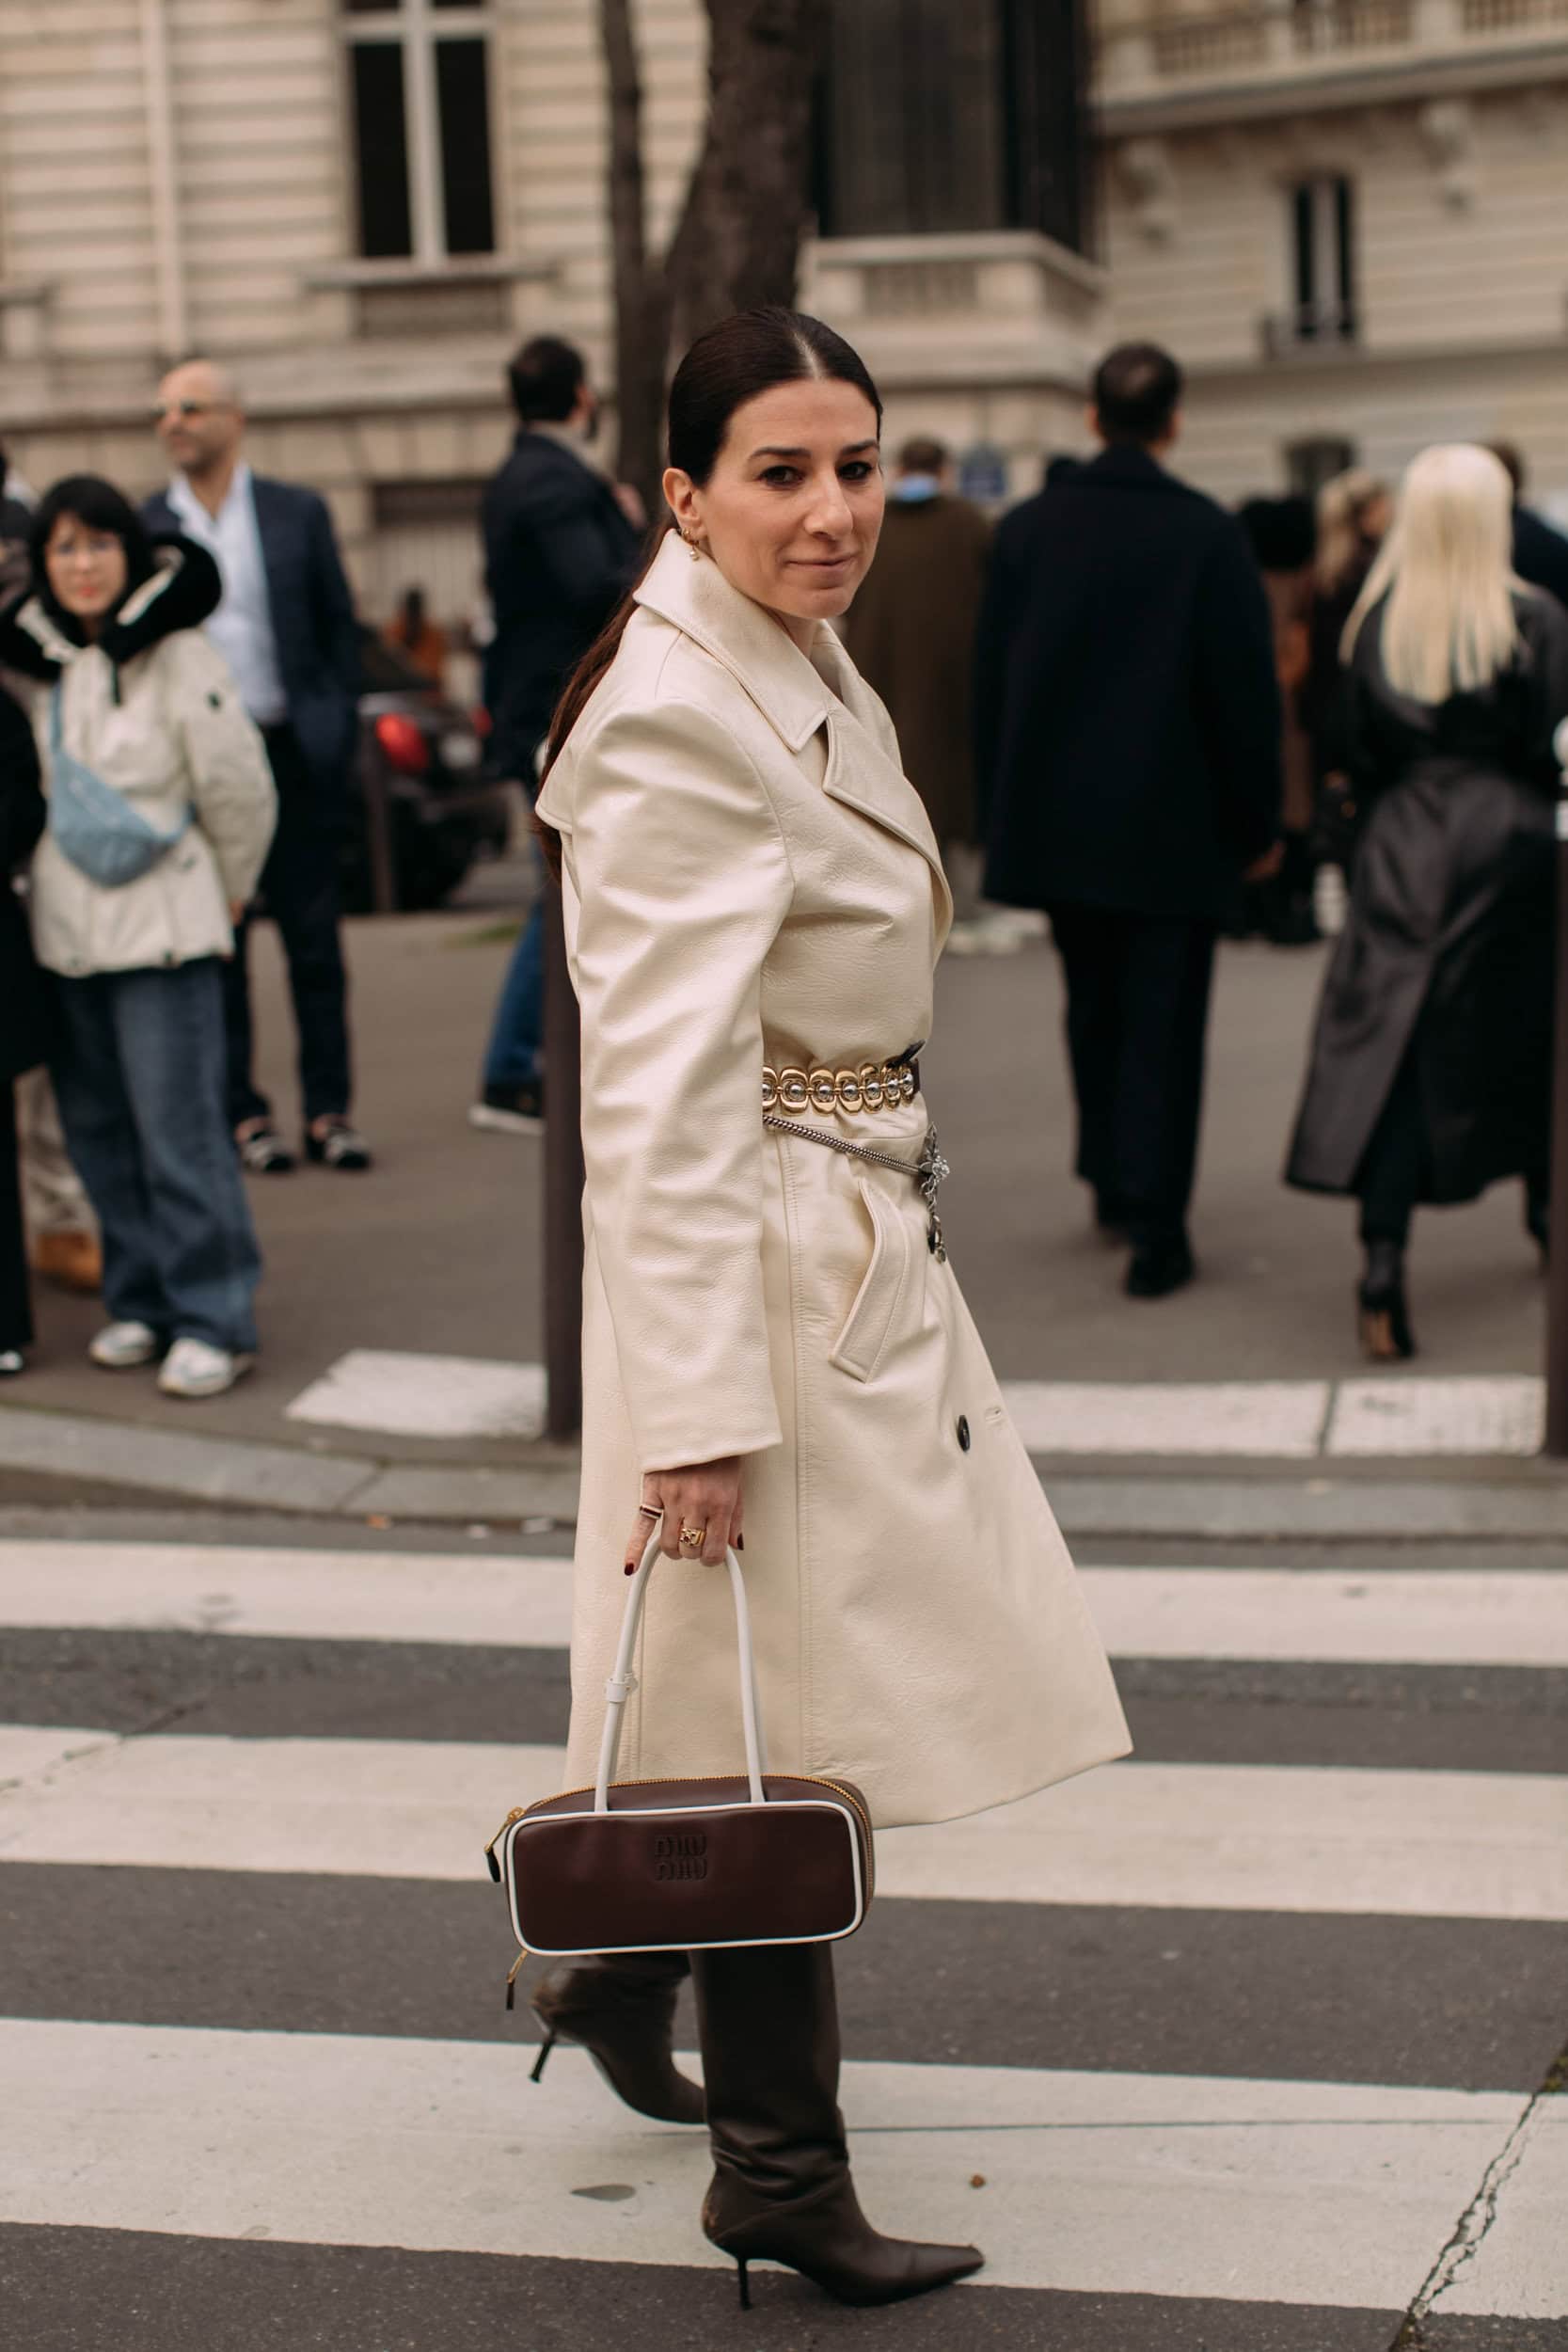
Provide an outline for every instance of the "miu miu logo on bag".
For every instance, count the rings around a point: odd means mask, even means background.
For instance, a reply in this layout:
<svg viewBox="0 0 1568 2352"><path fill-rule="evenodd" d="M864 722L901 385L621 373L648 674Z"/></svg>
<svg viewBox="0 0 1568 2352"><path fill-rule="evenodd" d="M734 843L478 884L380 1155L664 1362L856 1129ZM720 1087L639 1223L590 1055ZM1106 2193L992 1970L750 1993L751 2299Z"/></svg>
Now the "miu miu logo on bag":
<svg viewBox="0 0 1568 2352"><path fill-rule="evenodd" d="M703 1832L659 1834L653 1841L653 1876L658 1882L699 1881L706 1878L708 1866L706 1860L707 1837Z"/></svg>

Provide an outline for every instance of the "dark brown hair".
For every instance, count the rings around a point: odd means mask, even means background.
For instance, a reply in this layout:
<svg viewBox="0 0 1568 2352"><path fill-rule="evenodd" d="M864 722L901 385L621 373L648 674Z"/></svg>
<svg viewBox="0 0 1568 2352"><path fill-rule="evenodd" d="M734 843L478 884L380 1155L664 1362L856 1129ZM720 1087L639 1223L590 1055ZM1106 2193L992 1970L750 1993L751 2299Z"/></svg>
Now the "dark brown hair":
<svg viewBox="0 0 1568 2352"><path fill-rule="evenodd" d="M747 403L781 384L816 378L844 382L862 390L874 409L880 433L883 406L870 373L854 349L823 321L779 306L733 313L699 337L686 353L672 382L667 403L667 462L701 487L710 480L735 413ZM547 775L586 705L613 662L635 605L635 595L673 526L668 520L653 544L639 578L567 680L553 715L544 775ZM535 828L552 870L560 874L560 836L536 818Z"/></svg>

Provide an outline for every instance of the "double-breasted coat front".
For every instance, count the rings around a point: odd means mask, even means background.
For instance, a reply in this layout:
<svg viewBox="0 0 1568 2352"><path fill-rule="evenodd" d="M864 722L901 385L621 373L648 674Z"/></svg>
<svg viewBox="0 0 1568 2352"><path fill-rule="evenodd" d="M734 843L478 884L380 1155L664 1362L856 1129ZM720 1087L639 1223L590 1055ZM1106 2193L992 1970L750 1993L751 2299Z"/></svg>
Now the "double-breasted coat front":
<svg viewBox="0 0 1568 2352"><path fill-rule="evenodd" d="M1127 1751L1127 1725L1069 1560L965 1306L955 1269L928 1248L927 1208L911 1178L763 1125L763 1068L841 1071L880 1064L930 1038L933 968L952 913L935 841L883 710L824 626L808 647L672 537L642 584L617 656L545 782L539 814L561 834L567 953L581 1007L585 1218L583 1473L576 1567L569 1782L591 1782L625 1596L623 1548L644 1470L744 1455L745 1567L771 1768L853 1779L880 1825L942 1820L1016 1798ZM742 1754L733 1628L722 1573L664 1561L652 1576L618 1772L625 1778L733 1772ZM914 1164L932 1113L923 1093L892 1108L800 1112L800 1122Z"/></svg>

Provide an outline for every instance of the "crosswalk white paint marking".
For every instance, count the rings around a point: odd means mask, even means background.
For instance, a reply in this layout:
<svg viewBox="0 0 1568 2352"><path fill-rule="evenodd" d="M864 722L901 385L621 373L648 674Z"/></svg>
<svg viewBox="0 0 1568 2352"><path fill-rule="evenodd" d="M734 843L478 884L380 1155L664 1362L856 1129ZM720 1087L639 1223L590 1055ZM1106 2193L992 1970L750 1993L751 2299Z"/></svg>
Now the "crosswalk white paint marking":
<svg viewBox="0 0 1568 2352"><path fill-rule="evenodd" d="M696 2225L709 2162L703 2136L639 2123L615 2104L578 2052L561 2051L540 2089L525 2080L531 2051L457 2042L12 2021L0 2023L0 2068L8 2089L0 2161L0 2212L8 2221L295 2241L676 2264L715 2262ZM844 2088L862 2196L883 2225L928 2236L974 2234L990 2257L984 2285L1402 2309L1525 2103L1517 2095L1164 2076L851 2063ZM1561 2234L1523 2293L1541 2299L1568 2283ZM635 2193L613 2204L573 2195L574 2189L615 2182ZM1544 2310L1500 2282L1506 2311Z"/></svg>
<svg viewBox="0 0 1568 2352"><path fill-rule="evenodd" d="M1506 2188L1497 2201L1496 2215L1471 2259L1454 2267L1452 2283L1436 2297L1432 2310L1440 2316L1497 2312L1568 2319L1568 2099L1541 2099L1498 2170L1506 2174Z"/></svg>
<svg viewBox="0 0 1568 2352"><path fill-rule="evenodd" d="M1075 1782L958 1823L885 1832L879 1836L879 1889L910 1898L1568 1920L1568 1780L1535 1775L1132 1763L1112 1764ZM561 1788L563 1757L557 1747L156 1736L121 1741L88 1730L50 1736L87 1754L40 1772L27 1788L0 1793L0 1853L13 1860L467 1880L482 1868L480 1850L506 1810Z"/></svg>
<svg viewBox="0 0 1568 2352"><path fill-rule="evenodd" d="M1235 1454L1297 1458L1316 1455L1329 1407L1330 1391L1326 1381L1256 1381L1206 1383L1094 1383L1019 1381L1003 1384L1004 1398L1025 1446L1032 1454Z"/></svg>
<svg viewBox="0 0 1568 2352"><path fill-rule="evenodd" d="M1325 1441L1325 1452L1336 1455L1532 1454L1540 1450L1544 1427L1544 1384L1534 1375L1449 1376L1433 1377L1402 1374L1343 1382L1338 1386Z"/></svg>
<svg viewBox="0 0 1568 2352"><path fill-rule="evenodd" d="M1101 1637L1114 1656L1268 1661L1547 1666L1568 1665L1568 1575L1550 1571L1454 1572L1391 1569L1358 1572L1319 1569L1124 1569L1105 1567L1079 1571Z"/></svg>
<svg viewBox="0 0 1568 2352"><path fill-rule="evenodd" d="M48 1543L0 1541L0 1623L15 1627L173 1629L247 1636L565 1647L571 1635L571 1559L201 1547L188 1545Z"/></svg>
<svg viewBox="0 0 1568 2352"><path fill-rule="evenodd" d="M1532 1375L1395 1375L1347 1381L1118 1382L1004 1381L1003 1395L1028 1450L1037 1454L1228 1455L1304 1459L1319 1454L1531 1454L1539 1448L1544 1406L1544 1382ZM544 1423L545 1380L541 1365L357 1348L348 1352L290 1403L285 1417L302 1422L417 1437L537 1437Z"/></svg>
<svg viewBox="0 0 1568 2352"><path fill-rule="evenodd" d="M15 1541L0 1542L0 1623L13 1627L174 1629L246 1636L564 1647L570 1636L572 1570L569 1559ZM1120 1568L1082 1569L1083 1589L1113 1656L1379 1663L1551 1666L1568 1665L1568 1575L1553 1571Z"/></svg>
<svg viewBox="0 0 1568 2352"><path fill-rule="evenodd" d="M545 1374L539 1365L403 1352L358 1349L348 1352L288 1405L285 1417L296 1422L426 1438L491 1437L538 1438L544 1427L546 1405Z"/></svg>

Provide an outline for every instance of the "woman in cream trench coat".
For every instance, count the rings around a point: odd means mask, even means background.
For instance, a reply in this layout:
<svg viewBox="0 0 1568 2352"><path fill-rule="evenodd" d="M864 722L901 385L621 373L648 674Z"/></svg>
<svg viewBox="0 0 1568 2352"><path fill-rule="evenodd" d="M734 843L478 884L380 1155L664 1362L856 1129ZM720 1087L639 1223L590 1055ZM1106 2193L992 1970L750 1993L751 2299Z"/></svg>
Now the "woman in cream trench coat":
<svg viewBox="0 0 1568 2352"><path fill-rule="evenodd" d="M939 1820L1012 1800L1126 1751L1126 1724L1071 1566L914 1181L764 1123L764 1072L860 1072L916 1052L932 1029L932 974L952 914L937 847L885 713L824 621L780 616L740 589L696 526L666 539L640 585L611 661L562 741L538 803L541 821L559 834L568 956L581 1006L586 1233L583 1473L577 1557L569 1786L592 1781L623 1602L627 1520L647 1479L673 1466L742 1456L744 1556L770 1768L853 1780L880 1825ZM718 326L690 353L672 391L670 494L708 469L715 494L739 455L727 430L716 462L694 419L800 442L822 419L826 503L881 510L874 439L835 493L835 434L851 432L877 399L856 356L817 322L755 312ZM743 1753L726 1581L686 1556L652 1577L618 1773L628 1778L732 1772ZM918 1163L930 1117L924 1092L877 1109L817 1081L829 1107L776 1108L815 1132ZM716 2043L726 2040L712 1967L756 1954L698 1955L708 2106L726 2223L747 2168L715 2111ZM843 2294L844 2280L785 2248L783 2254ZM802 545L846 528L803 516ZM709 2202L708 2234L738 2249ZM938 2280L901 2274L900 2294ZM784 474L810 475L803 450Z"/></svg>

